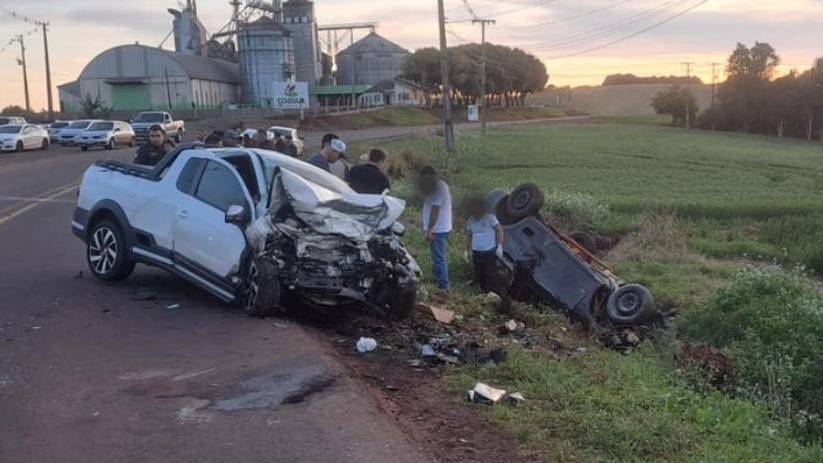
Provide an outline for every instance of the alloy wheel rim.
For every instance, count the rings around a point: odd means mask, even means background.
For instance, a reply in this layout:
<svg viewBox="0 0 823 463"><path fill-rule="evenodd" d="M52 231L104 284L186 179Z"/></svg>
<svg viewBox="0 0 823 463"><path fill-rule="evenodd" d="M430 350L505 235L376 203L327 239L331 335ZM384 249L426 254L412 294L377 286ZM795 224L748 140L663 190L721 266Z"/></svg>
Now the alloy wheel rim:
<svg viewBox="0 0 823 463"><path fill-rule="evenodd" d="M94 232L89 247L89 260L95 271L99 274L105 274L109 273L116 263L118 247L117 239L113 231L106 227L101 227Z"/></svg>

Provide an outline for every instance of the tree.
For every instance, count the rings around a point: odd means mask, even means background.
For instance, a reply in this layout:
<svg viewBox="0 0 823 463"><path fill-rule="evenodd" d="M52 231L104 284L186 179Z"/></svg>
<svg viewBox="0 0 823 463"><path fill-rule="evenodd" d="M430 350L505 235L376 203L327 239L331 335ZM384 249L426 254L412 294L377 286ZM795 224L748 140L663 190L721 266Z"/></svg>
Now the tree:
<svg viewBox="0 0 823 463"><path fill-rule="evenodd" d="M763 79L768 79L772 77L774 71L781 61L775 50L770 44L762 42L755 42L755 45L749 48L744 44L738 43L736 48L730 56L728 60L726 69L729 79L745 76L756 77Z"/></svg>
<svg viewBox="0 0 823 463"><path fill-rule="evenodd" d="M672 125L685 125L687 110L691 120L694 120L699 110L698 104L696 98L688 88L675 85L665 91L659 92L653 99L651 104L655 110L657 114L672 116Z"/></svg>
<svg viewBox="0 0 823 463"><path fill-rule="evenodd" d="M82 110L86 116L93 118L107 119L112 112L112 108L106 107L103 102L100 96L98 95L93 99L90 94L86 94L85 98L81 102Z"/></svg>
<svg viewBox="0 0 823 463"><path fill-rule="evenodd" d="M29 114L25 109L18 105L11 105L1 109L0 114L7 116L25 116Z"/></svg>

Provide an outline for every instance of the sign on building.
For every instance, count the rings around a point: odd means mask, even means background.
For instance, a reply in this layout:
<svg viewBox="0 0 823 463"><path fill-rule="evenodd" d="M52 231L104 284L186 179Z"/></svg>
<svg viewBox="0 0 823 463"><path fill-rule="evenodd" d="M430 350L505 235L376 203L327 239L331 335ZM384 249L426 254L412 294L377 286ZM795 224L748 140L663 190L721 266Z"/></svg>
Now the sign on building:
<svg viewBox="0 0 823 463"><path fill-rule="evenodd" d="M274 103L272 107L284 109L300 109L309 108L310 104L308 86L308 82L274 82Z"/></svg>

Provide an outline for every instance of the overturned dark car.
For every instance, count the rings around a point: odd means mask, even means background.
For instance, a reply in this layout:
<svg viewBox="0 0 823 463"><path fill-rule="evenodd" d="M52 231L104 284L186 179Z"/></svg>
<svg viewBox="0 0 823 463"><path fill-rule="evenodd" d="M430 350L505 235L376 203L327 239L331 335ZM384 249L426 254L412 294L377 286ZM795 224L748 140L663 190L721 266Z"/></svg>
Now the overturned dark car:
<svg viewBox="0 0 823 463"><path fill-rule="evenodd" d="M617 329L642 325L649 322L657 313L651 292L643 286L625 283L616 276L611 268L595 256L591 250L586 248L586 238L576 240L558 231L539 213L544 201L543 192L534 184L523 184L510 193L502 190L495 190L489 193L486 199L488 208L495 213L504 228L506 239L502 264L513 273L513 277L510 292L515 299L534 301L547 301L568 313L571 318L586 324L597 323L601 326Z"/></svg>

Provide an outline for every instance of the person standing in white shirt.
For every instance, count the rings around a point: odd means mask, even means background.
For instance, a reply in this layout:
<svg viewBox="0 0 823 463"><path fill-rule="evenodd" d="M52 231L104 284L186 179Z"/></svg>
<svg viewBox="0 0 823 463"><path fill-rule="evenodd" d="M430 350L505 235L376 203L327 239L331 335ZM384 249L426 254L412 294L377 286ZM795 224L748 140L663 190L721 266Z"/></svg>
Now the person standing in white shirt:
<svg viewBox="0 0 823 463"><path fill-rule="evenodd" d="M497 260L503 256L503 248L505 236L502 226L495 215L488 212L483 197L473 196L466 199L465 206L469 216L466 225L468 236L466 241L467 248L464 254L465 261L472 264L475 283L479 285L483 292L492 292L501 297L501 303L497 310L505 311L509 310L511 303L506 286L497 273Z"/></svg>
<svg viewBox="0 0 823 463"><path fill-rule="evenodd" d="M433 265L433 272L435 276L438 288L442 291L447 293L449 289L448 260L448 237L452 230L452 199L448 184L442 180L436 170L429 165L420 170L418 180L418 187L424 196L423 213L423 229L430 247Z"/></svg>

